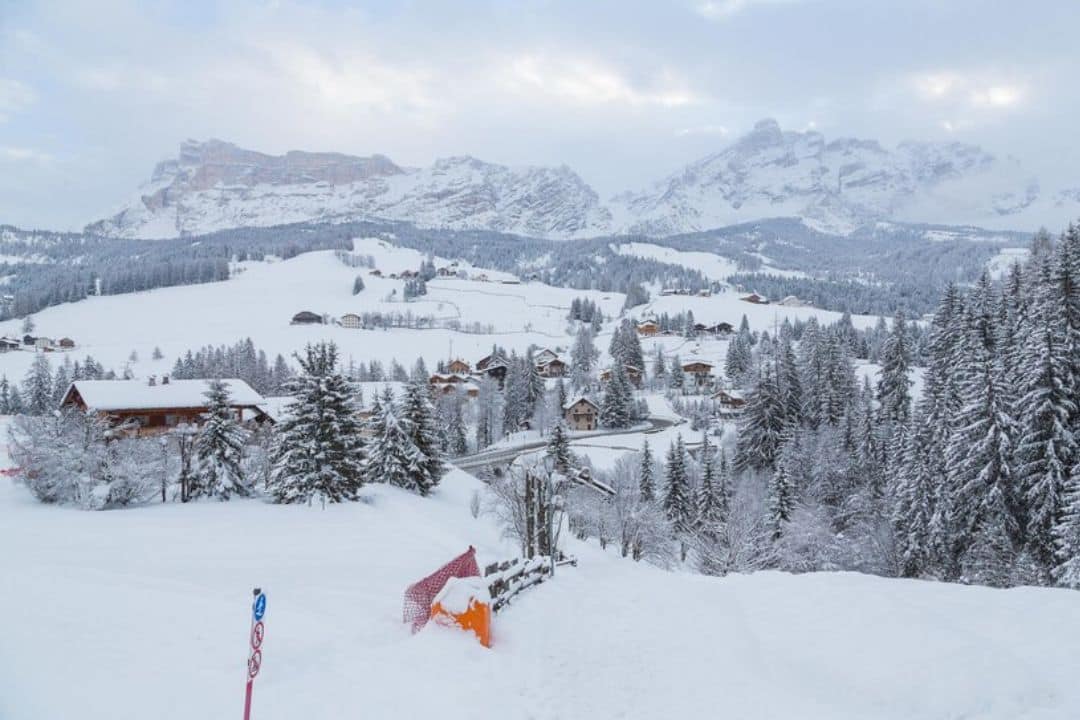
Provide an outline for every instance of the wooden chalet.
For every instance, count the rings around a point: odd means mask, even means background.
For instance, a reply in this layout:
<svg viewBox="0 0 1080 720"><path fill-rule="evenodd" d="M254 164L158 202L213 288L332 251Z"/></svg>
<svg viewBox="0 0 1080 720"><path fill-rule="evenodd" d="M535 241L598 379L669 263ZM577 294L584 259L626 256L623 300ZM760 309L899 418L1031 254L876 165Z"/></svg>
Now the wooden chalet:
<svg viewBox="0 0 1080 720"><path fill-rule="evenodd" d="M61 408L68 407L95 413L115 427L123 427L138 435L153 435L166 432L180 425L202 426L208 407L205 395L208 389L208 380L170 380L166 375L158 383L153 376L148 380L78 380L70 385L60 404ZM260 422L273 419L259 406L264 404L264 398L241 379L226 379L225 383L229 391L231 405L239 422L250 420Z"/></svg>
<svg viewBox="0 0 1080 720"><path fill-rule="evenodd" d="M0 337L0 353L3 353L20 349L21 343L17 338Z"/></svg>
<svg viewBox="0 0 1080 720"><path fill-rule="evenodd" d="M537 362L537 371L540 376L546 378L552 378L563 377L566 375L568 367L566 363L557 357L546 360L541 363Z"/></svg>
<svg viewBox="0 0 1080 720"><path fill-rule="evenodd" d="M572 430L589 431L597 429L600 408L593 402L586 397L578 397L570 400L563 406L563 418Z"/></svg>
<svg viewBox="0 0 1080 720"><path fill-rule="evenodd" d="M624 372L629 382L640 389L642 386L644 376L643 371L635 366L628 364L624 366ZM607 382L611 379L612 371L610 368L602 371L599 376L600 382Z"/></svg>
<svg viewBox="0 0 1080 720"><path fill-rule="evenodd" d="M471 371L470 365L462 359L453 359L447 366L447 371L453 374L468 375Z"/></svg>
<svg viewBox="0 0 1080 720"><path fill-rule="evenodd" d="M748 302L754 304L768 304L769 300L766 298L755 293L750 293L752 294L739 298L743 301Z"/></svg>
<svg viewBox="0 0 1080 720"><path fill-rule="evenodd" d="M545 363L558 358L558 354L548 348L544 348L534 354L534 361L537 367Z"/></svg>
<svg viewBox="0 0 1080 720"><path fill-rule="evenodd" d="M734 330L734 326L729 323L725 322L720 322L713 325L706 327L706 332L712 335L718 336L731 334Z"/></svg>
<svg viewBox="0 0 1080 720"><path fill-rule="evenodd" d="M294 315L291 320L291 324L295 325L314 324L323 324L323 317L320 315L310 311L301 311Z"/></svg>
<svg viewBox="0 0 1080 720"><path fill-rule="evenodd" d="M742 411L746 404L745 399L739 394L734 391L720 389L711 396L721 414L734 414Z"/></svg>
<svg viewBox="0 0 1080 720"><path fill-rule="evenodd" d="M661 329L655 321L648 320L637 323L636 329L639 335L649 337L657 335Z"/></svg>
<svg viewBox="0 0 1080 720"><path fill-rule="evenodd" d="M691 361L682 365L682 370L693 382L698 389L711 385L713 365L702 361Z"/></svg>
<svg viewBox="0 0 1080 720"><path fill-rule="evenodd" d="M67 337L63 337L58 342L58 346L63 349L72 349L75 347L75 343L73 339Z"/></svg>
<svg viewBox="0 0 1080 720"><path fill-rule="evenodd" d="M502 356L494 355L487 355L476 363L476 370L474 374L491 378L498 382L500 389L503 385L508 369L506 361Z"/></svg>

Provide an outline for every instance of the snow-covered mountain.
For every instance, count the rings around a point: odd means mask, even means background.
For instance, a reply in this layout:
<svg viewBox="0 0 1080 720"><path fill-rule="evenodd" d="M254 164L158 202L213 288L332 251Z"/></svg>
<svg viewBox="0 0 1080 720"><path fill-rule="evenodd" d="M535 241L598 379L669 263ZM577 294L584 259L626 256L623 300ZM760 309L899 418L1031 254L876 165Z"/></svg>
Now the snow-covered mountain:
<svg viewBox="0 0 1080 720"><path fill-rule="evenodd" d="M1041 195L1038 182L1024 176L1016 161L1000 161L977 146L956 143L936 144L907 142L890 151L875 141L844 138L829 141L820 133L783 131L775 120L762 120L754 129L720 152L695 162L644 191L625 193L614 198L615 214L623 231L662 235L720 227L767 217L799 217L810 227L842 235L869 223L887 220L1026 229L1080 212L1080 204L1064 195L1052 199Z"/></svg>
<svg viewBox="0 0 1080 720"><path fill-rule="evenodd" d="M1041 225L1057 228L1080 213L1080 191L1074 188L1046 190L1013 159L1000 160L975 145L906 142L891 150L872 140L843 138L829 141L820 133L783 131L775 120L762 120L754 129L721 151L701 159L644 190L620 193L605 204L587 183L567 166L511 168L465 156L440 159L428 168L403 168L384 156L358 157L334 153L289 152L279 157L246 150L221 141L184 142L178 158L158 164L149 183L114 216L87 226L89 231L116 236L156 238L209 232L226 228L308 221L378 218L409 221L423 227L488 230L558 239L633 233L663 236L776 217L795 217L817 230L840 235L879 220L980 226L996 229L1032 230Z"/></svg>
<svg viewBox="0 0 1080 720"><path fill-rule="evenodd" d="M234 227L271 225L314 220L381 218L410 221L422 226L461 229L481 229L543 237L569 238L592 234L610 224L610 213L602 207L596 193L569 168L509 167L487 163L466 156L441 159L426 169L403 169L384 156L358 157L333 153L290 152L278 157L247 150L213 139L207 142L185 141L178 158L158 164L149 183L116 215L88 226L87 231L116 236L158 238L204 233Z"/></svg>

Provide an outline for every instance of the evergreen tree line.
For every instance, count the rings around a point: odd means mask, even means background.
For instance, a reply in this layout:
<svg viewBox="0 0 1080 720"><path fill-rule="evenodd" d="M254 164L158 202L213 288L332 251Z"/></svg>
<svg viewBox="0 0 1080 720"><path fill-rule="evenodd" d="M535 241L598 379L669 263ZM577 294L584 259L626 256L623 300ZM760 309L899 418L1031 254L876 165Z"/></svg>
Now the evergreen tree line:
<svg viewBox="0 0 1080 720"><path fill-rule="evenodd" d="M236 378L243 380L262 395L279 395L293 373L284 357L279 353L271 365L265 351L256 348L250 337L229 346L206 346L193 352L189 350L176 360L172 369L172 378L180 379Z"/></svg>

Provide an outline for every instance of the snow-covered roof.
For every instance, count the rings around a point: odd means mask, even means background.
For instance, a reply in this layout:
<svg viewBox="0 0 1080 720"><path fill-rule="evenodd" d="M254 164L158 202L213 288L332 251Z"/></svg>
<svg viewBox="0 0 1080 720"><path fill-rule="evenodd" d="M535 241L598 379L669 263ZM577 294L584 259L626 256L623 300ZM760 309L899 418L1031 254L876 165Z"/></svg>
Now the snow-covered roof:
<svg viewBox="0 0 1080 720"><path fill-rule="evenodd" d="M582 395L571 397L563 406L563 410L568 410L578 403L583 401L591 405L595 408L599 407L591 400L589 398Z"/></svg>
<svg viewBox="0 0 1080 720"><path fill-rule="evenodd" d="M205 408L207 403L205 394L208 389L208 380L181 380L171 379L166 384L160 381L151 386L146 379L135 380L82 380L73 382L65 396L65 400L75 389L89 409L101 411L138 410L160 408ZM242 379L224 379L233 406L256 406L263 403L263 398Z"/></svg>

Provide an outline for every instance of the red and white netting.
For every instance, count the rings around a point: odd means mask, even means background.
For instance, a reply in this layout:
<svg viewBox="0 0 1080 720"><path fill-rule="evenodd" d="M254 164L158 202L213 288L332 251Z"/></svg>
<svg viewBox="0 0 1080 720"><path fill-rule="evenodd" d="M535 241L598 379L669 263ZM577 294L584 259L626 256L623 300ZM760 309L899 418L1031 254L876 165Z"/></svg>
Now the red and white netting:
<svg viewBox="0 0 1080 720"><path fill-rule="evenodd" d="M409 586L404 593L403 610L403 622L411 624L413 634L424 627L430 616L431 603L444 586L449 578L459 578L480 576L480 571L476 561L475 548L470 546L468 550L430 575Z"/></svg>

